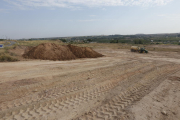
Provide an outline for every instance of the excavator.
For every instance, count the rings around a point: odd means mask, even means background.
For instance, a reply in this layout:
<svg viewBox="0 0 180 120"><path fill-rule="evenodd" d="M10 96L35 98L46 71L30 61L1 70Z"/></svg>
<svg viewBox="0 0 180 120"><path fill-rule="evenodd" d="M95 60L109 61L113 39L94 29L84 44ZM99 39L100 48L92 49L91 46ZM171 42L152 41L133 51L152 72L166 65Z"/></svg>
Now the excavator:
<svg viewBox="0 0 180 120"><path fill-rule="evenodd" d="M149 53L147 52L149 51L144 48L137 46L131 46L131 52L135 52L144 53Z"/></svg>

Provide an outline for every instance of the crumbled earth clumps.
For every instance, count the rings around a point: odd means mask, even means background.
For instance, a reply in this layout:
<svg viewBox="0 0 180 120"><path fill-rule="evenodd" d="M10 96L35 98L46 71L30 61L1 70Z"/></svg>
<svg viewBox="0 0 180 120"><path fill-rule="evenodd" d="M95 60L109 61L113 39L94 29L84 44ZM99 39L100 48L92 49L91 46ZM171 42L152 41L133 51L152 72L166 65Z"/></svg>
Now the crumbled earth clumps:
<svg viewBox="0 0 180 120"><path fill-rule="evenodd" d="M24 58L33 59L51 60L71 60L79 58L93 58L102 57L103 55L99 53L98 53L90 48L86 47L79 47L71 45L58 45L54 43L43 43L35 47L32 47L29 51L25 51L25 53L23 55Z"/></svg>

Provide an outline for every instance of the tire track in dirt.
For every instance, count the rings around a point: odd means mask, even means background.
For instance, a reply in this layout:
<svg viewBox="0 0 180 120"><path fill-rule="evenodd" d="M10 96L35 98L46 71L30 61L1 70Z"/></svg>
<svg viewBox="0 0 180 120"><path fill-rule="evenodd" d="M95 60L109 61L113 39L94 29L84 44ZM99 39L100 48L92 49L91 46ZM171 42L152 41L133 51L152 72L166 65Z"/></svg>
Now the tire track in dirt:
<svg viewBox="0 0 180 120"><path fill-rule="evenodd" d="M116 85L112 83L107 83L99 87L95 88L94 89L96 90L87 91L77 94L69 96L70 97L61 98L57 99L47 100L39 104L39 103L26 106L25 105L26 110L25 111L21 110L24 108L22 107L18 108L18 107L13 109L13 110L8 111L11 113L8 113L7 111L4 113L2 113L0 118L9 119L28 119L32 118L37 119L38 119L37 116L42 117L38 115L35 110L38 109L42 109L39 111L44 114L43 115L47 114L53 110L57 111L61 110L60 111L68 109L68 107L74 106L76 104L74 103L79 104L85 102L86 102L93 99L103 95L104 94L110 89L111 89ZM53 103L55 103L60 103L57 105ZM26 114L27 115L22 115L22 114ZM36 107L37 105L37 108ZM22 116L24 117L21 117Z"/></svg>
<svg viewBox="0 0 180 120"><path fill-rule="evenodd" d="M58 96L67 95L69 93L84 89L90 87L95 86L93 85L98 84L102 81L98 81L94 80L96 82L86 84L82 83L70 83L70 85L65 85L67 86L62 87L61 83L56 82L55 84L56 86L50 89L42 90L42 92L38 93L34 93L33 95L29 95L20 99L18 99L14 101L6 102L1 104L0 109L3 110L8 109L13 107L17 107L23 105L32 103L36 101L38 102L39 101L43 99L56 97ZM28 87L29 91L35 90L35 89L39 88L43 88L44 85L44 88L48 88L50 83L49 82L47 83L39 83L35 85L30 85L25 87L18 88L18 89L19 90L14 90L14 95L18 94L18 96L22 90L24 94L26 87ZM123 66L126 67L128 69L133 66L139 67L137 65L143 66L143 67L147 64L142 64L135 62L137 63L127 63ZM105 72L103 68L102 71L103 69L102 73L104 73ZM20 91L19 89L21 89L21 91ZM85 76L87 76L86 74ZM24 101L26 102L23 102Z"/></svg>
<svg viewBox="0 0 180 120"><path fill-rule="evenodd" d="M161 70L152 71L152 72L154 75L157 71L159 75L157 78L153 78L153 75L149 78L142 81L142 80L137 83L131 87L127 88L128 89L123 92L122 92L111 100L106 104L101 106L78 118L75 119L78 120L95 120L93 119L100 120L126 120L130 119L128 115L127 117L127 112L125 112L128 106L132 105L133 104L137 101L138 101L143 97L149 93L156 87L169 75L175 72L177 72L177 70L179 70L177 66L167 66L169 67L165 67L164 69L161 68L160 68ZM146 76L150 76L150 74L145 76L146 79L148 77ZM165 69L165 68L169 68L167 69Z"/></svg>
<svg viewBox="0 0 180 120"><path fill-rule="evenodd" d="M37 120L42 119L42 120L47 119L55 119L59 118L63 119L64 113L71 113L78 109L81 109L82 106L91 103L92 103L96 105L99 105L93 102L96 101L100 98L102 99L107 95L109 91L113 89L119 85L118 83L123 80L128 78L129 77L134 76L135 78L142 73L145 73L145 76L147 76L147 71L149 71L154 74L158 71L162 72L162 73L166 71L167 68L169 68L169 65L163 63L155 65L153 65L149 63L139 63L134 65L134 67L131 67L132 64L128 65L124 68L121 69L125 69L123 73L114 77L109 76L113 78L110 79L100 80L100 82L95 82L91 85L87 87L79 89L77 89L77 86L72 89L67 87L67 91L60 92L62 89L61 90L57 89L57 91L53 85L50 85L50 89L52 89L52 93L51 91L47 96L42 96L42 99L39 101L36 100L40 98L34 98L39 96L34 96L33 100L31 99L30 99L28 104L27 100L26 103L19 105L19 101L16 102L17 106L13 107L15 108L9 107L8 109L4 109L0 113L0 119L37 119ZM148 82L152 82L149 78L143 77L147 79L145 83L140 83L143 82L142 80L136 85L133 88L131 92L126 92L123 94L124 98L128 98L132 94L138 94L140 89L144 88ZM78 115L74 113L69 115L69 119L73 118L74 116L78 116ZM126 105L128 103L129 106L129 99L124 99L126 100L122 102ZM99 114L103 113L99 113L95 116L100 118ZM74 86L76 84L71 84L70 87ZM117 107L112 107L113 105L109 106L117 109ZM78 114L83 114L84 111L81 112ZM152 74L150 78L154 78ZM83 82L80 86L84 86ZM137 91L137 93L133 93L133 91ZM137 97L139 96L135 96L133 97ZM58 80L57 82L54 83L58 83ZM131 101L134 102L134 100ZM162 67L163 69L160 68ZM118 68L117 71L119 70ZM113 70L112 73L113 75ZM80 119L82 118L77 118Z"/></svg>
<svg viewBox="0 0 180 120"><path fill-rule="evenodd" d="M124 78L128 76L129 75L127 74L132 75L132 73L135 74L137 74L133 72L131 73L127 73L123 76L125 77L121 76L123 78ZM99 87L100 91L102 88L102 90L107 87L107 85L105 86L106 85L100 86ZM115 84L118 82L115 81L114 83L111 81L112 82L107 84L110 85L113 83L113 85L117 85ZM91 99L94 97L96 98L97 96L96 94L93 94L96 96L89 96ZM98 93L98 95L99 96L100 95L101 96L103 96ZM107 90L112 89L111 87ZM84 99L87 101L86 99L88 98ZM74 104L73 102L72 106ZM145 66L140 66L143 67ZM97 89L99 92L98 88ZM94 92L96 93L96 91ZM113 86L113 87L114 87L115 86ZM94 89L94 88L93 87L93 89ZM103 92L103 94L104 94L104 93ZM64 104L65 104L65 103L64 102ZM16 110L15 109L15 111L16 111Z"/></svg>

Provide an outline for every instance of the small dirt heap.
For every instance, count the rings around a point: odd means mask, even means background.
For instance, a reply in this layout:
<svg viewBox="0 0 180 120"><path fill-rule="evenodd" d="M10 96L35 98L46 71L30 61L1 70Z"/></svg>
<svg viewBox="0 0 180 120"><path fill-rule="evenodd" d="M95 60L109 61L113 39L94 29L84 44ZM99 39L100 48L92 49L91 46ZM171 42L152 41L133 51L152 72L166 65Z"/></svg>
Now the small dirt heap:
<svg viewBox="0 0 180 120"><path fill-rule="evenodd" d="M26 58L34 59L51 60L70 60L80 58L93 58L102 57L103 55L96 52L90 48L86 48L80 47L69 45L58 45L54 43L44 43L30 49L23 54L23 57Z"/></svg>
<svg viewBox="0 0 180 120"><path fill-rule="evenodd" d="M78 58L93 58L102 57L103 55L99 53L98 53L90 48L86 47L82 47L74 46L69 44L68 46L67 44L68 47L74 55Z"/></svg>

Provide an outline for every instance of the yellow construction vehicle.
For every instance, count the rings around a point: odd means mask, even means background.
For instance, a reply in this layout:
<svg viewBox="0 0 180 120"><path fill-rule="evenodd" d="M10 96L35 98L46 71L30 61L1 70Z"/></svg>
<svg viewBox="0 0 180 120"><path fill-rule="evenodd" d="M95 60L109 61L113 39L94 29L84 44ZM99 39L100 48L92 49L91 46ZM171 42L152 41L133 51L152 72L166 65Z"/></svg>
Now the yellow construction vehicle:
<svg viewBox="0 0 180 120"><path fill-rule="evenodd" d="M138 46L131 46L131 52L135 52L144 53L149 53L147 52L149 51L144 48L142 48Z"/></svg>

